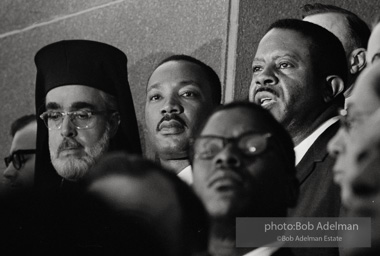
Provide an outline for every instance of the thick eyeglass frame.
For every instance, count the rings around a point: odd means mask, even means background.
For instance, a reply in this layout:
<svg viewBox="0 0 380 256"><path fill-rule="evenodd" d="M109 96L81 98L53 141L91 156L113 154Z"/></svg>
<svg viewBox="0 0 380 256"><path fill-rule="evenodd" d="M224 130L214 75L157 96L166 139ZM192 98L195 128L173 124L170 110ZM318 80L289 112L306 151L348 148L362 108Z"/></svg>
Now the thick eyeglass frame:
<svg viewBox="0 0 380 256"><path fill-rule="evenodd" d="M95 124L94 120L91 120L92 117L96 115L100 115L108 113L116 113L116 111L102 111L88 110L66 111L62 111L48 110L40 115L39 117L43 120L46 127L50 130L59 130L63 127L62 126L65 116L67 116L70 118L70 122L74 125L76 129L80 130L93 128ZM52 121L56 123L53 127L49 127L49 121L48 119L50 114L60 114L59 119L61 120L54 121ZM81 115L88 115L84 118L87 118L89 123L88 125L78 125L78 121L74 121ZM81 121L85 121L87 120L83 120Z"/></svg>
<svg viewBox="0 0 380 256"><path fill-rule="evenodd" d="M212 135L208 135L200 136L194 141L194 145L193 149L195 154L194 157L198 159L210 159L214 157L222 151L228 144L233 143L237 145L240 145L241 140L251 135L256 135L261 138L265 141L265 144L263 148L259 151L251 151L246 148L244 148L238 147L241 152L245 155L249 157L250 156L255 156L265 152L268 147L268 139L274 136L270 133L263 133L250 131L244 133L237 137L228 138L220 136ZM218 152L213 152L213 154L197 153L196 150L197 145L200 141L205 139L218 139L222 141L222 146L219 150Z"/></svg>
<svg viewBox="0 0 380 256"><path fill-rule="evenodd" d="M4 158L4 161L7 168L11 162L16 170L20 170L21 168L25 163L26 162L25 155L30 154L36 154L36 150L34 149L21 149L14 152L10 155Z"/></svg>

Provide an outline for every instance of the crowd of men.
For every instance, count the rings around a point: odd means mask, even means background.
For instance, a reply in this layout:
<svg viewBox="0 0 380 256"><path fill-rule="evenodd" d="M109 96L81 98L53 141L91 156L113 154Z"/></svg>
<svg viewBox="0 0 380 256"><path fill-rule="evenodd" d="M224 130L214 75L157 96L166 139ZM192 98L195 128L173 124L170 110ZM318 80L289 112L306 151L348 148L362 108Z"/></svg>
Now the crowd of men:
<svg viewBox="0 0 380 256"><path fill-rule="evenodd" d="M259 43L252 64L252 78L247 101L222 104L222 86L216 72L202 61L186 55L174 55L160 62L147 80L145 112L146 132L156 154L155 160L144 159L142 152L132 97L128 82L127 57L122 51L108 44L86 40L64 40L45 46L36 53L35 115L24 116L15 121L11 128L12 143L9 156L5 158L4 183L1 190L1 203L5 209L1 214L1 232L4 255L36 254L40 255L248 255L377 255L380 251L380 135L380 64L376 63L380 54L380 25L376 24L371 31L364 21L350 11L334 6L317 4L303 6L302 19L281 19L272 23ZM370 248L307 247L294 248L278 241L247 248L236 246L236 217L284 217L372 217L372 243Z"/></svg>

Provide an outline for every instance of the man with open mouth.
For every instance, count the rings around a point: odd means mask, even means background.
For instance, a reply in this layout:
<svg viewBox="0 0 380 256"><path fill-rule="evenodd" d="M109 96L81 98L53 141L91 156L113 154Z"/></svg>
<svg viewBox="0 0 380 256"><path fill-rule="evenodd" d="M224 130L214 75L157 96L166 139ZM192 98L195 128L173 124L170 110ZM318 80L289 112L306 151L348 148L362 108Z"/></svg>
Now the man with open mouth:
<svg viewBox="0 0 380 256"><path fill-rule="evenodd" d="M300 182L300 195L298 205L289 211L289 215L293 217L338 217L340 213L340 205L339 188L333 181L333 174L332 169L334 160L327 151L327 144L340 127L337 116L339 108L343 108L347 77L347 62L343 46L337 37L324 28L309 22L291 19L277 21L271 25L259 44L252 65L252 81L250 87L249 100L269 110L273 115L289 132L295 145L297 176ZM337 248L309 248L298 248L300 255L319 255L331 253L335 255L339 254Z"/></svg>

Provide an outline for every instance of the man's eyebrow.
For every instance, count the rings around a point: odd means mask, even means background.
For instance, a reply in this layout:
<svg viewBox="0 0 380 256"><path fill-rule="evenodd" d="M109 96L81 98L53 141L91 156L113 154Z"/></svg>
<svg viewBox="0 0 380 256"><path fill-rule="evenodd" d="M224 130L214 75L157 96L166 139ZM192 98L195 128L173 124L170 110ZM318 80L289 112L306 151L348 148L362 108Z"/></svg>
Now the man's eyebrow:
<svg viewBox="0 0 380 256"><path fill-rule="evenodd" d="M149 86L148 84L147 91L148 92L153 89L158 89L162 86L161 85L160 83L156 83Z"/></svg>
<svg viewBox="0 0 380 256"><path fill-rule="evenodd" d="M200 83L194 80L184 80L186 81L182 81L181 80L180 85L184 86L189 85L196 85L197 87L201 87L201 85L199 84Z"/></svg>
<svg viewBox="0 0 380 256"><path fill-rule="evenodd" d="M264 58L260 58L256 57L253 59L253 62L257 61L258 62L264 62Z"/></svg>
<svg viewBox="0 0 380 256"><path fill-rule="evenodd" d="M194 80L184 80L179 82L179 85L183 86L190 85L194 85L198 87L201 87L201 84L198 82ZM151 90L155 89L159 89L164 86L160 83L157 83L150 85L147 90L148 93Z"/></svg>
<svg viewBox="0 0 380 256"><path fill-rule="evenodd" d="M277 54L273 56L269 57L273 60L276 60L283 57L289 57L295 59L300 59L294 54L286 53L284 54ZM261 57L259 58L260 57L256 57L253 59L253 63L255 61L261 62L265 62L265 59Z"/></svg>
<svg viewBox="0 0 380 256"><path fill-rule="evenodd" d="M76 110L86 108L91 110L95 110L96 109L95 105L87 102L76 102L72 103L70 108L72 109L70 110Z"/></svg>
<svg viewBox="0 0 380 256"><path fill-rule="evenodd" d="M92 110L96 109L95 105L87 102L75 102L71 104L70 109L71 110L76 110L86 108ZM55 102L50 102L46 104L46 109L51 110L63 109L62 108L62 106Z"/></svg>
<svg viewBox="0 0 380 256"><path fill-rule="evenodd" d="M58 103L52 102L50 102L46 104L46 109L54 110L62 108L61 107Z"/></svg>

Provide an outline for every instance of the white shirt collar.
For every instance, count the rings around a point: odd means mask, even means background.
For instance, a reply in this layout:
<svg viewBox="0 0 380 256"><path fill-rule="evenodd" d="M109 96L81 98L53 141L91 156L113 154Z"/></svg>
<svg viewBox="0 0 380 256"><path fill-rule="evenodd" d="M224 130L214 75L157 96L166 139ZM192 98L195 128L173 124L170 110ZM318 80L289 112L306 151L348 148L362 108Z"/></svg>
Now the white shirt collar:
<svg viewBox="0 0 380 256"><path fill-rule="evenodd" d="M189 185L192 185L193 181L192 169L191 165L190 165L186 167L181 171L177 174L178 177Z"/></svg>
<svg viewBox="0 0 380 256"><path fill-rule="evenodd" d="M311 134L306 138L299 144L294 148L296 160L296 166L300 162L308 150L313 144L320 135L328 128L340 119L337 117L332 117L326 121L321 125Z"/></svg>

